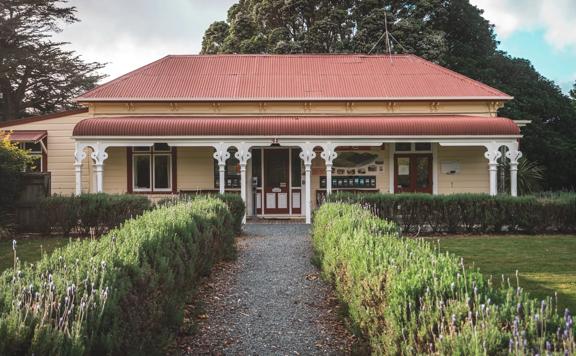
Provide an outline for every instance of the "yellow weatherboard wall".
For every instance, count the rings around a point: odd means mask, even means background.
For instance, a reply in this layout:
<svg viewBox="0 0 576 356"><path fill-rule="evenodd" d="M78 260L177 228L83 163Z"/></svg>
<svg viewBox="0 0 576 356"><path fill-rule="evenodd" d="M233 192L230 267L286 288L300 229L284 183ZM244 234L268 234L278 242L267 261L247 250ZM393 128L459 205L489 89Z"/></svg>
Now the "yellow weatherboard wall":
<svg viewBox="0 0 576 356"><path fill-rule="evenodd" d="M293 115L341 116L370 115L438 115L457 114L493 117L503 103L488 101L404 101L372 101L280 102L180 102L176 103L158 102L88 103L89 112L4 127L1 130L48 130L48 170L52 176L52 193L73 194L75 190L74 157L74 142L71 137L74 126L83 119L92 117L139 116L157 115L168 116L200 116ZM437 160L438 168L438 194L448 194L458 192L468 192L487 193L489 189L489 180L487 162L483 155L484 147L439 147ZM214 189L214 166L211 147L177 147L177 190L197 190ZM127 191L127 166L126 147L111 147L107 149L109 157L104 163L104 191L111 193L123 193ZM386 144L386 150L377 151L384 162L384 172L377 172L377 185L381 192L389 192L389 159L388 150L391 146ZM82 168L82 191L94 191L93 168L88 154ZM440 172L439 164L443 161L456 161L460 163L461 171L453 175L447 175ZM313 191L312 200L314 203L319 183L319 175L313 175L312 187ZM313 163L316 168L325 167L322 159L316 158ZM149 195L157 198L163 195Z"/></svg>

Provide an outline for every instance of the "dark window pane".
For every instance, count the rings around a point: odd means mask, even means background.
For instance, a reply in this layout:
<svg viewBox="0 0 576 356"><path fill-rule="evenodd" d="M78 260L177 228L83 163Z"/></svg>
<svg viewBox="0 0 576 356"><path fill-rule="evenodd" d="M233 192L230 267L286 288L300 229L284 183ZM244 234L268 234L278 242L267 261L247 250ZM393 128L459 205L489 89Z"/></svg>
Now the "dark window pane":
<svg viewBox="0 0 576 356"><path fill-rule="evenodd" d="M253 149L251 153L252 153L252 175L253 179L257 178L258 185L256 186L260 187L262 186L261 175L262 170L261 169L261 153L262 153L261 149Z"/></svg>
<svg viewBox="0 0 576 356"><path fill-rule="evenodd" d="M431 143L415 143L415 150L418 151L431 151Z"/></svg>
<svg viewBox="0 0 576 356"><path fill-rule="evenodd" d="M133 157L134 165L134 189L151 189L150 165L151 163L149 155L143 156L137 155Z"/></svg>
<svg viewBox="0 0 576 356"><path fill-rule="evenodd" d="M410 188L410 157L398 157L397 160L397 184L399 188Z"/></svg>
<svg viewBox="0 0 576 356"><path fill-rule="evenodd" d="M42 147L40 142L35 143L31 142L27 142L23 144L23 148L32 152L37 153L41 153L42 151Z"/></svg>
<svg viewBox="0 0 576 356"><path fill-rule="evenodd" d="M292 168L291 166L292 172L292 187L301 187L301 164L302 160L299 156L301 149L293 149L292 152L292 164L291 162Z"/></svg>
<svg viewBox="0 0 576 356"><path fill-rule="evenodd" d="M170 156L166 155L154 155L154 181L155 189L170 189Z"/></svg>
<svg viewBox="0 0 576 356"><path fill-rule="evenodd" d="M430 157L417 157L415 162L416 174L416 184L417 188L428 188L429 184L430 170Z"/></svg>
<svg viewBox="0 0 576 356"><path fill-rule="evenodd" d="M170 146L168 144L164 143L155 143L154 146L154 151L157 152L170 152L171 150Z"/></svg>
<svg viewBox="0 0 576 356"><path fill-rule="evenodd" d="M140 146L136 147L133 147L133 151L136 152L148 152L150 151L150 147L144 146Z"/></svg>
<svg viewBox="0 0 576 356"><path fill-rule="evenodd" d="M398 151L411 151L412 144L410 143L396 143L395 146L395 150Z"/></svg>

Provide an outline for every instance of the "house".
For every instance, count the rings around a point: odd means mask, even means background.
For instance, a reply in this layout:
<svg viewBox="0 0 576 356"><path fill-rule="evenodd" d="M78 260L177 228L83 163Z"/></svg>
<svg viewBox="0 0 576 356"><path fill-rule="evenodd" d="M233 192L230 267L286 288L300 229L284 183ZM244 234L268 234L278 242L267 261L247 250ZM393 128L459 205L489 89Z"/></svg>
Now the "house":
<svg viewBox="0 0 576 356"><path fill-rule="evenodd" d="M460 192L497 194L497 165L503 148L511 167L511 194L516 195L516 181L521 123L497 116L497 110L512 98L507 94L413 55L170 55L100 86L75 99L85 109L3 123L0 129L13 131L12 138L34 148L43 171L52 172L52 193L67 194L93 192L146 194L153 199L183 192L239 192L247 203L248 214L269 217L304 217L310 223L311 211L327 194L336 191L449 194Z"/></svg>

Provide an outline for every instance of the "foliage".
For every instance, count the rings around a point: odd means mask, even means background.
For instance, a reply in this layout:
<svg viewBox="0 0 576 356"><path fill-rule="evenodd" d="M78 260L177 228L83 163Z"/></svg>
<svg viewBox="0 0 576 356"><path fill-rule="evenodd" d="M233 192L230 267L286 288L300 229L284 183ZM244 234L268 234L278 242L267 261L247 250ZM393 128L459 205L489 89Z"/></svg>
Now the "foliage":
<svg viewBox="0 0 576 356"><path fill-rule="evenodd" d="M22 187L21 182L21 177L23 173L23 169L27 164L32 162L30 156L26 150L22 150L15 144L10 141L10 135L0 130L0 240L11 235L13 231L13 218L12 207L21 192Z"/></svg>
<svg viewBox="0 0 576 356"><path fill-rule="evenodd" d="M530 298L520 287L514 288L509 281L505 287L497 288L477 271L469 269L453 255L440 253L430 244L422 240L400 238L393 223L379 219L357 205L331 203L322 206L315 216L313 231L313 244L320 258L324 276L334 283L338 296L347 306L350 319L370 342L374 354L426 354L493 355L509 353L518 354L542 354L546 352L571 353L576 349L573 320L569 312L559 314L550 299L540 302Z"/></svg>
<svg viewBox="0 0 576 356"><path fill-rule="evenodd" d="M72 243L48 256L33 266L24 266L15 261L16 268L2 273L0 280L0 354L75 355L137 354L162 354L168 335L174 332L181 321L185 299L194 287L199 276L207 273L215 261L232 253L234 249L231 217L225 205L216 199L202 198L190 202L157 208L127 222L98 240L88 240Z"/></svg>
<svg viewBox="0 0 576 356"><path fill-rule="evenodd" d="M430 231L434 233L489 233L516 232L520 231L528 233L545 232L571 232L576 231L576 194L565 194L554 197L539 197L533 196L513 197L505 195L491 196L484 194L463 194L441 195L417 194L369 194L337 193L327 197L327 202L339 202L358 203L368 208L376 215L384 219L394 221L406 232Z"/></svg>
<svg viewBox="0 0 576 356"><path fill-rule="evenodd" d="M233 218L234 233L239 234L242 232L242 228L246 207L240 195L231 193L219 194L192 194L194 193L184 194L181 193L180 195L167 198L158 201L157 205L164 205L177 203L183 201L191 201L199 197L210 196L220 199L226 204Z"/></svg>
<svg viewBox="0 0 576 356"><path fill-rule="evenodd" d="M517 169L517 182L518 194L522 195L533 194L540 190L540 186L544 178L545 168L537 162L532 162L523 157L519 159ZM504 169L504 190L500 193L506 193L510 191L510 167L508 159L503 159L500 169Z"/></svg>
<svg viewBox="0 0 576 356"><path fill-rule="evenodd" d="M482 15L482 10L470 4L469 0L305 0L241 0L229 9L226 22L215 22L205 31L201 53L370 53L386 52L385 41L381 39L385 26L385 12L387 16L390 32L401 44L394 47L392 52L415 54L499 89L515 97L498 114L512 119L533 121L523 131L522 150L529 161L538 162L545 166L543 190L576 189L576 165L565 165L576 160L576 99L571 101L556 84L540 75L528 60L511 57L503 51L498 51L493 27Z"/></svg>
<svg viewBox="0 0 576 356"><path fill-rule="evenodd" d="M53 229L67 237L74 230L84 235L91 233L98 235L110 229L118 227L126 220L140 215L152 206L147 196L133 195L111 195L103 193L96 194L83 194L79 196L71 196L55 195L41 200L38 207L39 214L42 218L43 227L48 233Z"/></svg>
<svg viewBox="0 0 576 356"><path fill-rule="evenodd" d="M97 63L86 63L72 51L63 50L62 46L66 43L55 42L50 39L51 33L60 31L63 23L76 23L75 8L66 6L66 0L20 0L18 1L2 1L0 8L0 77L0 92L2 96L0 103L0 121L15 119L32 114L53 112L68 109L74 106L71 99L91 88L103 77L95 72L104 66Z"/></svg>

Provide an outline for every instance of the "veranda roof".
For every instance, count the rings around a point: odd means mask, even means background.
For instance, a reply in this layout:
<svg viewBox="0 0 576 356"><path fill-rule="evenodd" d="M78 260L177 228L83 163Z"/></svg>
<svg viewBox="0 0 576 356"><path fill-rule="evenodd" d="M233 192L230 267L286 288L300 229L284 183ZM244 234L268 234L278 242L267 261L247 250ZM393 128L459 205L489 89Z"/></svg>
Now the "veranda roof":
<svg viewBox="0 0 576 356"><path fill-rule="evenodd" d="M15 130L9 132L10 141L17 142L37 142L41 140L47 136L47 130Z"/></svg>
<svg viewBox="0 0 576 356"><path fill-rule="evenodd" d="M72 134L76 137L123 136L143 137L158 136L205 136L218 137L222 136L273 137L300 136L304 137L317 136L366 137L383 136L520 136L519 127L511 120L506 118L450 115L452 116L386 116L374 117L356 116L342 117L310 116L261 116L239 117L196 117L154 116L138 117L134 116L116 117L99 117L86 119L77 123Z"/></svg>

